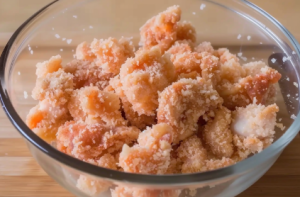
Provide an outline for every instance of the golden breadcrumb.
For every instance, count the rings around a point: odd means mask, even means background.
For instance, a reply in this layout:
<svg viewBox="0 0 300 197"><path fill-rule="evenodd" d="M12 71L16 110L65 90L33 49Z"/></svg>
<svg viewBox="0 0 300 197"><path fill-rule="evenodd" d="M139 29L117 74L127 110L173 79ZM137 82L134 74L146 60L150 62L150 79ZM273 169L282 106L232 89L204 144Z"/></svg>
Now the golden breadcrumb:
<svg viewBox="0 0 300 197"><path fill-rule="evenodd" d="M122 66L120 73L120 79L124 93L127 99L132 105L133 110L137 112L139 115L144 114L150 116L155 115L155 111L158 106L158 91L162 91L166 87L175 80L175 76L174 67L172 63L169 58L169 54L162 55L160 50L158 47L154 47L150 49L144 49L140 51L136 54L135 58L129 58Z"/></svg>
<svg viewBox="0 0 300 197"><path fill-rule="evenodd" d="M220 98L217 92L212 88L211 84L207 82L203 79L200 78L196 80L188 79L181 79L164 89L164 91L160 94L159 103L157 114L158 123L166 123L173 127L174 132L173 137L173 143L177 143L181 140L183 140L197 132L198 127L197 123L200 116L204 115L204 113L215 108L222 103L222 98Z"/></svg>
<svg viewBox="0 0 300 197"><path fill-rule="evenodd" d="M177 36L177 32L178 26L177 22L180 20L181 16L181 10L179 6L172 6L165 10L166 11L160 13L147 21L140 29L140 34L141 38L140 43L146 48L158 45L163 53L165 51L176 41ZM183 34L183 36L187 36L185 35Z"/></svg>
<svg viewBox="0 0 300 197"><path fill-rule="evenodd" d="M160 193L160 190L154 190L139 188L131 187L127 187L119 186L112 190L111 191L111 196L114 197L158 197ZM171 195L170 197L172 197Z"/></svg>
<svg viewBox="0 0 300 197"><path fill-rule="evenodd" d="M209 149L213 154L219 158L226 157L230 157L233 153L232 133L230 129L231 117L231 111L226 108L222 106L221 107L215 110L214 113L215 115L213 119L209 120L208 121L204 128L203 134L203 138Z"/></svg>
<svg viewBox="0 0 300 197"><path fill-rule="evenodd" d="M194 51L199 53L204 52L206 52L212 54L214 53L214 49L211 44L212 43L208 42L205 41L199 44L199 45L194 48Z"/></svg>

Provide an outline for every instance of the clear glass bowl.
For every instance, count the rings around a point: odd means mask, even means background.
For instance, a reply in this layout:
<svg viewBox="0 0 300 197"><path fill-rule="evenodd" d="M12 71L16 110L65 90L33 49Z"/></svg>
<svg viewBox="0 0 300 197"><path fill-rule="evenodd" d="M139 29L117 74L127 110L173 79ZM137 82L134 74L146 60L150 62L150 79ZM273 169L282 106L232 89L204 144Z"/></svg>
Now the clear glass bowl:
<svg viewBox="0 0 300 197"><path fill-rule="evenodd" d="M181 196L221 197L234 196L242 192L257 180L272 166L283 150L297 134L300 128L299 105L298 97L299 91L299 56L300 50L298 42L281 24L264 11L249 2L240 0L153 0L149 1L131 0L61 0L53 3L40 10L23 24L14 34L3 51L0 61L1 67L0 71L1 85L0 91L3 108L14 125L27 141L28 146L33 156L44 170L59 183L71 192L78 196L90 196L76 187L76 180L80 175L84 175L94 181L90 186L99 184L102 186L107 185L111 188L120 185L138 188L162 190L166 191L184 189ZM284 131L278 130L277 140L264 151L232 166L208 172L178 175L152 175L130 174L98 167L78 160L60 152L35 135L26 125L24 121L28 112L36 103L29 95L35 84L35 63L49 59L53 55L62 54L64 64L70 61L73 57L75 46L84 41L91 42L93 38L100 38L128 36L133 36L134 43L138 46L139 34L139 28L144 24L146 20L174 4L180 5L182 9L182 20L191 21L196 28L198 42L210 40L215 48L226 47L235 53L241 52L241 62L247 62L261 59L277 69L282 75L278 88L277 104L280 108L279 118L285 127ZM109 190L93 196L111 196Z"/></svg>

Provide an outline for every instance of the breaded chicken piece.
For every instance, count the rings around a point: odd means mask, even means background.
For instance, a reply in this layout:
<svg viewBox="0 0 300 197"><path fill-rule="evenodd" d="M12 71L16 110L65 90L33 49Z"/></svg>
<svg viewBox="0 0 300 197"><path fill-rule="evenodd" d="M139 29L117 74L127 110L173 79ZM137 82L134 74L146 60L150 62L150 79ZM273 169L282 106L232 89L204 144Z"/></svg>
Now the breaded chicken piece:
<svg viewBox="0 0 300 197"><path fill-rule="evenodd" d="M111 73L115 75L119 74L121 66L126 60L128 58L133 56L134 54L134 48L131 42L127 39L122 37L120 40L114 39L116 38L111 38L105 39L106 40L100 39L101 40L94 39L90 46L92 53L94 53L96 57L95 61L96 65L100 66L103 70L103 71L107 73Z"/></svg>
<svg viewBox="0 0 300 197"><path fill-rule="evenodd" d="M157 124L143 132L139 134L138 141L139 144L132 147L131 148L124 144L121 154L120 152L119 164L124 170L126 172L138 173L149 174L165 174L167 170L170 163L170 153L172 149L171 145L172 139L172 128L166 124Z"/></svg>
<svg viewBox="0 0 300 197"><path fill-rule="evenodd" d="M214 54L214 49L211 44L212 43L208 42L205 41L199 44L199 45L194 48L194 51L199 53L206 52L212 54Z"/></svg>
<svg viewBox="0 0 300 197"><path fill-rule="evenodd" d="M209 171L212 170L223 168L228 166L233 165L237 162L236 161L230 158L226 158L224 157L221 159L215 159L207 160L205 161L206 169L207 170Z"/></svg>
<svg viewBox="0 0 300 197"><path fill-rule="evenodd" d="M36 85L32 91L32 95L33 99L42 101L43 100L47 99L53 106L64 105L69 101L71 93L72 93L73 89L73 75L65 72L61 69L58 69L60 70L50 73L48 73L45 77L37 78Z"/></svg>
<svg viewBox="0 0 300 197"><path fill-rule="evenodd" d="M171 58L170 58L173 63L176 58L176 55L187 53L193 52L192 51L192 47L188 41L184 40L179 40L181 41L177 41L168 49L169 50L165 52L171 54Z"/></svg>
<svg viewBox="0 0 300 197"><path fill-rule="evenodd" d="M83 60L77 60L75 59L65 65L63 68L65 72L73 74L74 78L73 76L74 89L79 89L86 86L96 86L101 90L105 89L105 87L109 85L109 80L115 75L113 74L104 72L102 68L94 63L94 62Z"/></svg>
<svg viewBox="0 0 300 197"><path fill-rule="evenodd" d="M71 119L71 117L66 106L52 106L50 102L47 100L42 100L44 101L40 101L38 105L32 108L27 116L26 121L27 126L31 129L40 137L44 140L49 143L55 140L57 131L59 127L67 121Z"/></svg>
<svg viewBox="0 0 300 197"><path fill-rule="evenodd" d="M48 61L40 62L42 63L37 63L36 68L37 66L36 72L37 78L41 78L46 77L46 76L48 73L52 73L57 71L61 68L62 68L61 64L62 60L60 55L55 55L57 56L52 56Z"/></svg>
<svg viewBox="0 0 300 197"><path fill-rule="evenodd" d="M276 113L280 110L276 104L266 106L259 104L251 104L244 108L237 108L233 113L233 120L231 126L232 131L235 133L233 140L234 144L237 148L238 154L237 152L238 158L243 159L252 153L256 153L261 151L272 143L274 136L275 132L274 130L276 122Z"/></svg>
<svg viewBox="0 0 300 197"><path fill-rule="evenodd" d="M180 174L181 172L183 161L181 161L181 160L178 156L178 154L177 150L179 146L180 145L174 145L173 147L172 145L172 150L170 154L171 156L170 160L170 164L166 172L166 174Z"/></svg>
<svg viewBox="0 0 300 197"><path fill-rule="evenodd" d="M175 80L175 74L174 67L172 63L169 58L168 54L163 55L158 47L154 47L150 49L143 49L136 53L135 58L129 58L122 66L120 73L120 81L122 85L122 89L127 99L132 105L133 110L140 115L144 114L148 116L156 115L154 114L158 106L158 92L161 91Z"/></svg>
<svg viewBox="0 0 300 197"><path fill-rule="evenodd" d="M178 22L177 25L177 33L176 40L185 40L189 42L192 46L196 41L196 31L195 29L190 22L184 21L182 22Z"/></svg>
<svg viewBox="0 0 300 197"><path fill-rule="evenodd" d="M140 115L136 112L133 110L132 105L127 99L122 88L122 84L120 81L119 76L116 76L110 80L110 87L109 87L105 90L114 92L120 97L121 101L122 108L125 114L126 119L129 123L131 126L135 126L139 128L140 129L144 129L147 127L145 126L150 126L156 123L156 115L149 116L145 115L144 114Z"/></svg>
<svg viewBox="0 0 300 197"><path fill-rule="evenodd" d="M125 144L120 155L119 161L119 165L125 170L123 171L127 172L145 174L165 174L167 170L170 163L170 159L171 145L169 144L165 141L163 144L163 149L152 149L138 145L134 145L133 147L129 147L129 146Z"/></svg>
<svg viewBox="0 0 300 197"><path fill-rule="evenodd" d="M180 20L181 16L181 9L177 6L171 6L171 7L148 20L140 29L140 34L141 38L140 43L144 47L149 48L158 45L162 52L166 51L176 40L177 38L177 32L178 26L177 22ZM183 36L187 36L186 35L180 32Z"/></svg>
<svg viewBox="0 0 300 197"><path fill-rule="evenodd" d="M128 187L119 186L112 190L111 191L111 196L114 197L158 197L160 193L160 190L153 190L140 188Z"/></svg>
<svg viewBox="0 0 300 197"><path fill-rule="evenodd" d="M221 106L213 112L215 115L213 119L209 120L208 121L204 128L203 135L204 140L207 145L209 149L213 154L219 158L225 157L230 158L233 153L233 144L232 133L230 129L231 119L231 111L226 108L226 107Z"/></svg>
<svg viewBox="0 0 300 197"><path fill-rule="evenodd" d="M149 127L139 135L138 140L137 140L140 146L149 148L150 149L163 149L163 147L165 142L169 143L167 145L172 143L172 133L173 135L172 127L164 123L160 123L162 124L157 124L152 126L152 128Z"/></svg>
<svg viewBox="0 0 300 197"><path fill-rule="evenodd" d="M76 186L79 189L90 196L96 196L107 190L113 184L105 180L93 179L95 178L84 176L86 175L80 175L77 181ZM117 170L116 161L113 155L109 154L105 154L97 160L89 163L91 163L98 166L115 170Z"/></svg>
<svg viewBox="0 0 300 197"><path fill-rule="evenodd" d="M189 79L181 79L166 88L161 92L159 100L159 106L157 111L157 115L158 123L166 123L173 127L173 143L176 144L180 141L196 133L198 127L197 123L200 116L204 115L205 112L215 109L215 108L224 101L220 98L217 92L212 88L211 84L205 81L204 79L198 78L197 80Z"/></svg>
<svg viewBox="0 0 300 197"><path fill-rule="evenodd" d="M224 106L232 110L236 107L244 107L256 100L257 103L263 104L267 103L274 98L275 94L274 85L281 77L279 72L269 67L262 62L254 62L247 64L246 63L243 67L238 63L238 59L233 55L226 49L219 49L218 52L219 52L221 65L220 81L216 87L217 91L224 100Z"/></svg>
<svg viewBox="0 0 300 197"><path fill-rule="evenodd" d="M115 93L111 92L107 92L99 90L98 87L87 86L77 90L74 90L71 96L70 102L68 104L68 108L71 114L75 121L79 120L89 122L102 122L112 126L128 125L122 116L120 109L120 102L119 98Z"/></svg>
<svg viewBox="0 0 300 197"><path fill-rule="evenodd" d="M200 139L195 135L192 136L183 140L177 150L178 158L183 162L182 166L181 173L193 173L198 172L205 171L205 161L207 158L207 152L205 148L204 148Z"/></svg>
<svg viewBox="0 0 300 197"><path fill-rule="evenodd" d="M124 126L116 127L109 126L102 124L97 123L93 124L87 124L83 122L77 121L79 122L70 121L61 126L58 131L57 136L57 146L58 150L82 160L96 159L100 157L106 153L113 153L121 150L124 144L132 144L138 137L140 130L135 127L128 127Z"/></svg>
<svg viewBox="0 0 300 197"><path fill-rule="evenodd" d="M89 45L87 42L83 42L77 46L76 51L76 56L77 60L92 61L96 58L95 54L91 51L90 43Z"/></svg>

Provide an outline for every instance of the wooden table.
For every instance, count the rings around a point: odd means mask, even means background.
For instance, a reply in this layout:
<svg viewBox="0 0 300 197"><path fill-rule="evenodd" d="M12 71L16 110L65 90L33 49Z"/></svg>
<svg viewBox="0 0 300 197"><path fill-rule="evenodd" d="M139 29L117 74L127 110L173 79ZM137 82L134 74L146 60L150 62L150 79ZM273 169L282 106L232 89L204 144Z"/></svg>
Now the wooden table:
<svg viewBox="0 0 300 197"><path fill-rule="evenodd" d="M73 196L49 177L38 165L34 160L27 149L24 141L8 120L2 109L0 111L0 197L8 197L12 196L27 197L51 197L55 196L64 197L69 197ZM285 150L273 167L256 183L246 191L239 195L239 197L300 197L300 137L298 136ZM0 0L0 53L10 34L27 18L34 12L51 0ZM300 7L300 0L251 0L255 3L260 6L271 14L290 30L299 41L300 39L300 26L298 22L300 15L299 9Z"/></svg>

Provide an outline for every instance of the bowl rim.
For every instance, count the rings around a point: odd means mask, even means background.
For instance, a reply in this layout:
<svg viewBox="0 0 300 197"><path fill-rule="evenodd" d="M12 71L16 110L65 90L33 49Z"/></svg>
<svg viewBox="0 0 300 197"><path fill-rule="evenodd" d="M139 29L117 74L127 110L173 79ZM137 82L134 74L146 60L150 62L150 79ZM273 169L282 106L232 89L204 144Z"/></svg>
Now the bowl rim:
<svg viewBox="0 0 300 197"><path fill-rule="evenodd" d="M61 152L50 145L36 135L22 120L14 108L9 98L9 96L5 88L5 67L10 50L18 36L26 26L29 23L45 10L50 8L55 3L59 2L59 0L55 0L38 11L23 23L13 34L6 45L0 57L0 98L2 106L7 116L13 125L23 137L38 149L59 163L95 177L102 178L113 181L117 181L145 185L169 185L169 186L197 184L205 182L215 181L230 176L234 176L247 171L253 167L259 165L280 152L297 134L300 128L300 116L298 112L297 117L285 133L285 134L267 148L260 153L256 154L251 157L237 163L237 164L223 168L210 171L187 174L161 175L155 175L137 174L117 171L93 165L79 160ZM300 55L300 46L298 42L287 29L274 18L262 9L247 0L238 0L236 1L241 2L258 12L275 24L285 35L294 46L297 54ZM203 0L207 2L212 0Z"/></svg>

